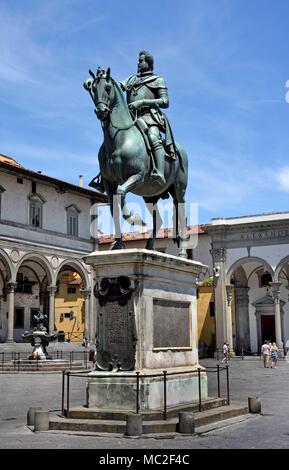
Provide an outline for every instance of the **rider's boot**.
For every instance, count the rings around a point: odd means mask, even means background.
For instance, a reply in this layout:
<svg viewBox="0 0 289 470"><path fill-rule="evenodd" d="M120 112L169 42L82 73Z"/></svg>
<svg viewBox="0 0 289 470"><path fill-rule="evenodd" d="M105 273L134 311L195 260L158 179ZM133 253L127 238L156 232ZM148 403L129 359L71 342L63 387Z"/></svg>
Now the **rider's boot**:
<svg viewBox="0 0 289 470"><path fill-rule="evenodd" d="M153 145L154 158L156 167L154 169L151 174L152 179L156 182L161 185L163 185L166 183L164 175L165 159L165 150L162 144L157 143Z"/></svg>

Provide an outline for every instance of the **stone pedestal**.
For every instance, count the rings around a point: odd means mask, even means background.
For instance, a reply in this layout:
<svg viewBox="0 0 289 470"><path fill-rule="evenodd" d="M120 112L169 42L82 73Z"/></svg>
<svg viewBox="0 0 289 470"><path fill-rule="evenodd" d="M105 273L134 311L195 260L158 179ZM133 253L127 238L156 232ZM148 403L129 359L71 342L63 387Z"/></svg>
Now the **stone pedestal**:
<svg viewBox="0 0 289 470"><path fill-rule="evenodd" d="M94 293L97 298L97 356L96 360L97 370L89 374L87 389L87 406L102 409L120 409L135 410L137 389L139 394L139 410L154 410L162 408L164 401L164 374L166 383L167 407L185 405L198 399L199 388L198 363L198 341L195 278L206 268L200 263L154 251L134 249L98 252L94 252L85 258L85 262L93 267L96 281ZM207 398L207 377L204 369L201 368L200 383L203 398ZM136 372L139 372L138 386Z"/></svg>

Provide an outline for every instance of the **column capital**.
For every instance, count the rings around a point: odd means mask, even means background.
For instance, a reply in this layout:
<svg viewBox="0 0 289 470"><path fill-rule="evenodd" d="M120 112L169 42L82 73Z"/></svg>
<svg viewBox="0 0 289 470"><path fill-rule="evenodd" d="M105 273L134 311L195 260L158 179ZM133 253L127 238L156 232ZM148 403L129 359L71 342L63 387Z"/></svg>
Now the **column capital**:
<svg viewBox="0 0 289 470"><path fill-rule="evenodd" d="M13 282L9 282L6 284L7 292L8 294L13 293L15 293L15 291L17 287L17 283Z"/></svg>
<svg viewBox="0 0 289 470"><path fill-rule="evenodd" d="M80 291L83 295L84 299L86 300L90 297L91 293L91 289L89 288L87 289L80 289Z"/></svg>
<svg viewBox="0 0 289 470"><path fill-rule="evenodd" d="M212 248L210 251L212 257L214 262L225 262L226 260L226 248L222 247L223 248Z"/></svg>
<svg viewBox="0 0 289 470"><path fill-rule="evenodd" d="M47 291L51 294L49 295L54 296L57 291L58 287L59 286L53 285L49 285L51 286L47 286Z"/></svg>
<svg viewBox="0 0 289 470"><path fill-rule="evenodd" d="M281 282L269 282L269 284L272 290L272 294L275 301L275 302L279 303L280 301L280 288L282 284Z"/></svg>
<svg viewBox="0 0 289 470"><path fill-rule="evenodd" d="M234 287L234 285L226 285L227 302L228 306L231 306L232 302Z"/></svg>

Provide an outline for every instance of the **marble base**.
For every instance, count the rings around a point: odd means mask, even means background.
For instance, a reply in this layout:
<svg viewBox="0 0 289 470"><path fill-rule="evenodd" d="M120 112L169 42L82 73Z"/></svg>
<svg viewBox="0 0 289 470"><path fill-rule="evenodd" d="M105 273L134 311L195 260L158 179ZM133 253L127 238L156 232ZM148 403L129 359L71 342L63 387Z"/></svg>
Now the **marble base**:
<svg viewBox="0 0 289 470"><path fill-rule="evenodd" d="M85 262L92 267L96 284L95 291L97 296L97 356L96 363L101 372L90 373L87 388L87 406L102 409L111 409L134 410L136 397L136 370L145 375L140 381L140 410L155 410L163 407L163 377L148 377L152 374L163 374L164 370L177 373L167 377L167 406L176 406L198 400L198 346L197 313L195 280L198 275L207 268L201 263L154 251L141 249L95 252L85 258ZM117 296L109 297L109 285L117 285L118 278L128 277L131 288L129 300L122 305ZM205 370L202 371L202 397L207 398L207 380ZM114 372L105 372L109 363Z"/></svg>
<svg viewBox="0 0 289 470"><path fill-rule="evenodd" d="M134 412L136 410L137 386L136 374L134 371L130 373L118 373L94 372L90 373L87 385L87 407L102 410L118 410ZM197 370L174 370L167 371L174 372L174 375L168 375L166 381L166 392L167 408L184 405L188 405L199 399L199 382ZM164 384L163 371L159 370L141 372L142 377L139 378L139 412L161 410L164 405ZM208 398L207 387L207 378L205 370L202 367L201 378L201 395L202 399ZM160 374L160 377L149 377L150 374Z"/></svg>

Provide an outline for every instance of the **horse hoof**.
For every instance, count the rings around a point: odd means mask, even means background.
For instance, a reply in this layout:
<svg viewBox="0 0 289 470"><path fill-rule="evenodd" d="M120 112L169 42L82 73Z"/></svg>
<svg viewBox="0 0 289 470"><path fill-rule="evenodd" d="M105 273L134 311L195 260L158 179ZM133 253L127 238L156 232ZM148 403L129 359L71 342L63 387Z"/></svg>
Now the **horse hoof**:
<svg viewBox="0 0 289 470"><path fill-rule="evenodd" d="M124 245L122 241L118 240L116 240L111 244L110 249L111 250L117 250L124 249Z"/></svg>

